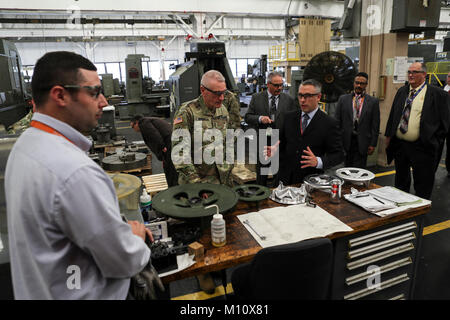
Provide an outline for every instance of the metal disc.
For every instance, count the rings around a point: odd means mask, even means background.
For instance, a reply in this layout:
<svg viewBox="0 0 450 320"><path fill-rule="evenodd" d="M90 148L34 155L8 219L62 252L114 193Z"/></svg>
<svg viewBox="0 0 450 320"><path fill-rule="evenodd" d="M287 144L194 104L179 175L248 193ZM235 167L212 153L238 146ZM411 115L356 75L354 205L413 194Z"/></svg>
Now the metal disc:
<svg viewBox="0 0 450 320"><path fill-rule="evenodd" d="M341 185L342 185L344 181L342 179L335 176L332 176L324 174L313 174L306 177L305 176L304 182L307 186L311 187L314 189L327 189L331 188L332 184L332 181L335 179L339 180Z"/></svg>
<svg viewBox="0 0 450 320"><path fill-rule="evenodd" d="M371 181L371 180L375 178L375 174L365 169L360 168L348 167L344 167L346 168L341 168L336 170L336 175L347 182L354 183L367 183Z"/></svg>
<svg viewBox="0 0 450 320"><path fill-rule="evenodd" d="M133 152L134 156L134 160L130 160L126 159L120 154L116 154L109 156L105 157L102 161L102 166L104 170L115 171L119 171L130 170L140 168L147 164L147 155L143 153Z"/></svg>
<svg viewBox="0 0 450 320"><path fill-rule="evenodd" d="M219 213L224 213L233 208L236 204L238 200L238 195L230 188L224 185L204 183L195 183L175 186L160 192L153 197L152 201L152 205L155 211L176 218L196 218L210 216L217 213L215 208L205 209L205 207L216 204L219 208ZM204 193L208 195L207 199L201 198Z"/></svg>
<svg viewBox="0 0 450 320"><path fill-rule="evenodd" d="M265 186L253 184L247 184L245 185L240 185L233 188L233 189L238 195L239 196L239 200L244 201L252 202L253 201L260 201L266 199L270 196L271 192L271 190Z"/></svg>

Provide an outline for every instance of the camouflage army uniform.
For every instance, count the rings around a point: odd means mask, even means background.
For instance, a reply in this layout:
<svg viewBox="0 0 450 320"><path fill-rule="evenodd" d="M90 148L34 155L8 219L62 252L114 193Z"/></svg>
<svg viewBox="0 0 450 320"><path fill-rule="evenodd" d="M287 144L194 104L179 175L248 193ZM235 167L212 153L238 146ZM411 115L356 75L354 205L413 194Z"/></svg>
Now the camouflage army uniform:
<svg viewBox="0 0 450 320"><path fill-rule="evenodd" d="M174 164L179 176L178 184L197 183L202 182L207 183L224 184L229 186L233 186L231 171L234 165L225 163L226 145L226 129L230 129L229 116L227 109L223 105L219 108L212 111L205 105L202 95L198 98L183 104L174 116L173 133L178 129L186 129L190 132L191 138L191 155L192 163L188 164ZM203 162L200 164L194 164L194 154L196 150L194 150L194 121L201 121L202 127L202 136L205 130L215 128L221 131L223 138L223 143L224 147L223 152L224 157L223 164L207 164ZM202 158L205 147L209 145L212 141L204 141L202 147L196 152L201 152ZM176 146L182 141L172 141L172 152Z"/></svg>
<svg viewBox="0 0 450 320"><path fill-rule="evenodd" d="M241 120L240 119L240 103L238 97L232 92L228 90L227 90L224 98L223 105L225 106L229 113L230 121L230 128L237 129L239 129Z"/></svg>

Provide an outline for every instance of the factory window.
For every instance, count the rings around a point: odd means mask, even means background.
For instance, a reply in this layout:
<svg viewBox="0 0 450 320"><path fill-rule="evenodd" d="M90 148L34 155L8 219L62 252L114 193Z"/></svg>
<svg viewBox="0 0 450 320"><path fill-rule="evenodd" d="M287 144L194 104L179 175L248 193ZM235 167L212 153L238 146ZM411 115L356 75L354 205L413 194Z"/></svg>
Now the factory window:
<svg viewBox="0 0 450 320"><path fill-rule="evenodd" d="M238 78L236 64L236 59L228 59L229 65L232 72L234 78Z"/></svg>
<svg viewBox="0 0 450 320"><path fill-rule="evenodd" d="M119 63L118 62L114 62L112 63L106 63L106 73L113 74L113 78L115 78L119 79L120 82L121 78Z"/></svg>
<svg viewBox="0 0 450 320"><path fill-rule="evenodd" d="M95 63L96 69L97 67L97 72L98 74L102 74L106 73L105 66L105 64L103 63Z"/></svg>
<svg viewBox="0 0 450 320"><path fill-rule="evenodd" d="M149 62L147 61L142 61L142 76L145 77L149 77Z"/></svg>
<svg viewBox="0 0 450 320"><path fill-rule="evenodd" d="M254 61L259 58L247 58L249 59L243 58L238 58L236 59L228 59L229 64L233 75L235 79L240 79L242 76L244 73L247 78L247 65L253 65Z"/></svg>
<svg viewBox="0 0 450 320"><path fill-rule="evenodd" d="M120 81L123 83L127 82L126 81L126 73L125 62L120 62L119 65L120 67L121 77Z"/></svg>
<svg viewBox="0 0 450 320"><path fill-rule="evenodd" d="M247 75L247 71L248 59L236 59L237 71L237 77L240 78L243 74Z"/></svg>
<svg viewBox="0 0 450 320"><path fill-rule="evenodd" d="M149 62L150 74L151 78L156 82L158 82L160 79L160 62L158 61L151 61Z"/></svg>

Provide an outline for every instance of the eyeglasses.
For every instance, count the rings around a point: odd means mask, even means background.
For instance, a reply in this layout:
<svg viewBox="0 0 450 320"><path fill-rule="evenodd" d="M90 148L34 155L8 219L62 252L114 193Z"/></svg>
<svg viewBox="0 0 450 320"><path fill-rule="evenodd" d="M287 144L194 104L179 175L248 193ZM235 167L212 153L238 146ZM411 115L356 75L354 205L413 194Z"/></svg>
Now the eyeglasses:
<svg viewBox="0 0 450 320"><path fill-rule="evenodd" d="M363 82L355 81L354 83L358 85L367 85L367 82Z"/></svg>
<svg viewBox="0 0 450 320"><path fill-rule="evenodd" d="M308 93L304 94L298 93L298 96L300 99L303 98L307 99L313 97L313 96L317 96L319 93L312 94Z"/></svg>
<svg viewBox="0 0 450 320"><path fill-rule="evenodd" d="M411 71L409 70L407 71L408 75L411 74L415 74L424 73L424 71L420 70L413 70Z"/></svg>
<svg viewBox="0 0 450 320"><path fill-rule="evenodd" d="M215 91L210 89L203 85L201 86L206 89L208 91L219 97L220 97L220 96L225 94L227 90L221 91Z"/></svg>
<svg viewBox="0 0 450 320"><path fill-rule="evenodd" d="M273 86L277 88L279 88L283 87L284 83L278 84L270 82L268 83L271 84Z"/></svg>
<svg viewBox="0 0 450 320"><path fill-rule="evenodd" d="M70 85L62 85L63 88L70 89L87 89L96 100L102 92L103 94L103 88L101 85L93 86L88 86Z"/></svg>

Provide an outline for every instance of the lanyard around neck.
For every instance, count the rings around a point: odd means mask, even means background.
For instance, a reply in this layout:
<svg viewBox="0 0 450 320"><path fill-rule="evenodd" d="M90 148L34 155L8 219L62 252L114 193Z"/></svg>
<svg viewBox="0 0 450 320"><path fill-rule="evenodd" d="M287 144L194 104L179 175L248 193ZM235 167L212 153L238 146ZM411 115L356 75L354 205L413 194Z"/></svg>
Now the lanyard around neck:
<svg viewBox="0 0 450 320"><path fill-rule="evenodd" d="M32 120L30 124L30 126L34 127L35 128L46 132L51 134L59 136L64 138L68 141L72 143L74 143L65 136L51 127L43 123L36 120Z"/></svg>

